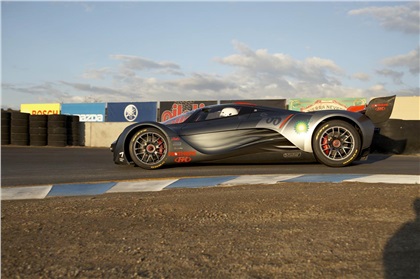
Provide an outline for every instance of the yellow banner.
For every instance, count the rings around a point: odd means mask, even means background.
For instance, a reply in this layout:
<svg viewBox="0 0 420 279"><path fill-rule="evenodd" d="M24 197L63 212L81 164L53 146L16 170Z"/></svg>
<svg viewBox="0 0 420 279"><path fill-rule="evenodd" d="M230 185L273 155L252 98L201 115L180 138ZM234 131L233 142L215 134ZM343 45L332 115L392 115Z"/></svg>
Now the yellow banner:
<svg viewBox="0 0 420 279"><path fill-rule="evenodd" d="M29 113L32 115L47 115L60 114L60 105L61 104L58 103L54 104L21 104L20 112Z"/></svg>

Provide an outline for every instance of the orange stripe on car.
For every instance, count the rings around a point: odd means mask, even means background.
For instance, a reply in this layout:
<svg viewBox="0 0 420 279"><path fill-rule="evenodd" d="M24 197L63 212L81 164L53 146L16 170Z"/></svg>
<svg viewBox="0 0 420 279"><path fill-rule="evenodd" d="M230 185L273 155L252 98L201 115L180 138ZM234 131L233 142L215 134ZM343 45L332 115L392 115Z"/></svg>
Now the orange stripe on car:
<svg viewBox="0 0 420 279"><path fill-rule="evenodd" d="M279 129L283 127L290 119L294 114L292 114L288 115L285 119L285 120L282 121L279 127Z"/></svg>

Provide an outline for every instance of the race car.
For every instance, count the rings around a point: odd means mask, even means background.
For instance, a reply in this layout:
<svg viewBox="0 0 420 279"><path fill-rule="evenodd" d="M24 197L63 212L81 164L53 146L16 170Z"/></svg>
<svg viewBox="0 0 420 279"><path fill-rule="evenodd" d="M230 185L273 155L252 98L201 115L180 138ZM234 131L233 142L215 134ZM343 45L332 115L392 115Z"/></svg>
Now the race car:
<svg viewBox="0 0 420 279"><path fill-rule="evenodd" d="M375 129L375 123L387 120L391 113L395 96L373 99L366 107L352 107L347 110L328 110L309 112L302 112L243 103L212 105L187 112L163 122L140 122L128 126L111 146L114 162L118 164L131 164L146 169L156 169L171 165L184 165L201 162L230 163L248 163L319 162L331 167L345 167L357 160L367 159Z"/></svg>

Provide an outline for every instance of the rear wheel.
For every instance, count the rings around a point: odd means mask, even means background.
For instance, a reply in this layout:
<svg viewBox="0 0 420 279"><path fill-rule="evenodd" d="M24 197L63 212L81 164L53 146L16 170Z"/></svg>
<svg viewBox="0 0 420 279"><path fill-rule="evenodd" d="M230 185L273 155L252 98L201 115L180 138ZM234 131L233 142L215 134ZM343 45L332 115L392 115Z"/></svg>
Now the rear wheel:
<svg viewBox="0 0 420 279"><path fill-rule="evenodd" d="M350 124L344 121L334 120L322 124L316 129L313 140L312 138L313 151L318 161L328 166L335 167L342 167L351 164L358 156L360 152L361 144L360 136L356 129Z"/></svg>
<svg viewBox="0 0 420 279"><path fill-rule="evenodd" d="M161 167L165 162L167 157L168 147L168 143L166 138L163 133L159 130L155 128L146 128L139 131L131 138L129 146L129 150L131 157L133 161L136 165L145 169L155 169Z"/></svg>

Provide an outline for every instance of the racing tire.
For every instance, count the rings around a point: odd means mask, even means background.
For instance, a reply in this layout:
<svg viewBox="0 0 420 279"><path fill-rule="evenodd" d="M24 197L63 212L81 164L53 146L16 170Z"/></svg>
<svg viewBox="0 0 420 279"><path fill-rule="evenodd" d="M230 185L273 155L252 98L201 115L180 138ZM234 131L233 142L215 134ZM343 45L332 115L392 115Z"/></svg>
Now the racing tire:
<svg viewBox="0 0 420 279"><path fill-rule="evenodd" d="M129 146L129 152L132 159L135 164L140 167L144 169L156 169L164 165L166 161L168 154L168 142L165 135L159 130L155 128L147 128L139 131L134 134L130 141Z"/></svg>
<svg viewBox="0 0 420 279"><path fill-rule="evenodd" d="M350 165L353 161L357 159L361 150L361 137L355 127L347 122L339 120L333 120L321 124L315 131L312 141L312 145L315 156L318 161L330 167L342 167Z"/></svg>

